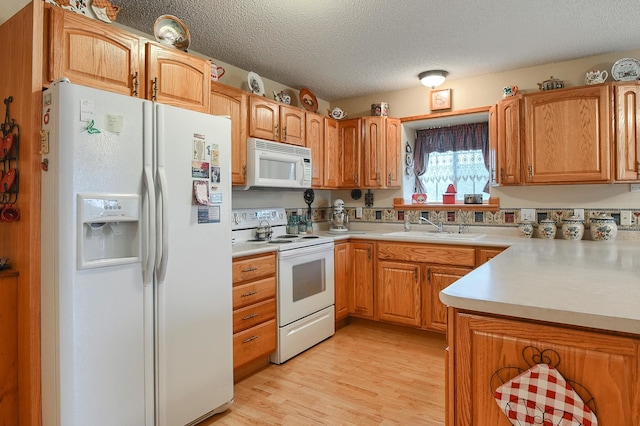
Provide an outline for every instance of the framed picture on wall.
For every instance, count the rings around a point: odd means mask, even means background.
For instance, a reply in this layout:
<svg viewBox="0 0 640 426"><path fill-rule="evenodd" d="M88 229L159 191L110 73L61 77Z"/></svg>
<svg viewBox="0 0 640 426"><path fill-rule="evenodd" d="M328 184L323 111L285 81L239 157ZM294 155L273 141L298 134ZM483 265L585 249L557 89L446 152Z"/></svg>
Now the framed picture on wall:
<svg viewBox="0 0 640 426"><path fill-rule="evenodd" d="M433 111L451 109L451 89L441 89L439 90L432 90L430 93L430 110Z"/></svg>

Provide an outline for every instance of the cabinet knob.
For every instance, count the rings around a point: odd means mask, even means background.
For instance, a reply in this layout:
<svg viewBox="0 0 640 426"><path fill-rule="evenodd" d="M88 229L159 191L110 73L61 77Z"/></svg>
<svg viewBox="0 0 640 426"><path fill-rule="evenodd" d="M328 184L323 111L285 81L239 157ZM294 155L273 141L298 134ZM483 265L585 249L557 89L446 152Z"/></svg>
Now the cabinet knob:
<svg viewBox="0 0 640 426"><path fill-rule="evenodd" d="M133 95L137 97L138 97L139 79L139 73L137 72L136 71L133 77Z"/></svg>
<svg viewBox="0 0 640 426"><path fill-rule="evenodd" d="M255 335L253 336L252 336L244 340L243 343L248 343L258 338L260 336Z"/></svg>
<svg viewBox="0 0 640 426"><path fill-rule="evenodd" d="M254 295L258 293L257 291L252 291L245 293L240 296L242 297L248 297Z"/></svg>
<svg viewBox="0 0 640 426"><path fill-rule="evenodd" d="M155 77L152 82L152 91L153 95L152 96L152 100L155 101L157 100L158 84L158 79L159 78Z"/></svg>
<svg viewBox="0 0 640 426"><path fill-rule="evenodd" d="M278 139L279 135L279 126L277 123L274 128L275 130L275 139Z"/></svg>
<svg viewBox="0 0 640 426"><path fill-rule="evenodd" d="M286 141L287 139L287 129L286 125L283 129L283 133L284 139L282 140Z"/></svg>
<svg viewBox="0 0 640 426"><path fill-rule="evenodd" d="M390 186L392 183L392 173L389 173L388 178L388 185Z"/></svg>

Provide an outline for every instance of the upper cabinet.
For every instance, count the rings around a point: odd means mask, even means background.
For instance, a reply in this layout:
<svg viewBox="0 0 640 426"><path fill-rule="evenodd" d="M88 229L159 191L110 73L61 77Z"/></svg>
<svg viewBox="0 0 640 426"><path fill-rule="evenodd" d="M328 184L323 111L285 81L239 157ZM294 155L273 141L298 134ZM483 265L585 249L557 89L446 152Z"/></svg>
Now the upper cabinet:
<svg viewBox="0 0 640 426"><path fill-rule="evenodd" d="M323 186L324 178L324 147L325 117L319 114L308 112L306 114L306 146L311 149L312 161L312 187L318 188Z"/></svg>
<svg viewBox="0 0 640 426"><path fill-rule="evenodd" d="M248 93L239 89L214 82L211 83L210 112L213 115L219 115L230 116L231 120L232 171L232 185L246 185L247 137L247 115Z"/></svg>
<svg viewBox="0 0 640 426"><path fill-rule="evenodd" d="M45 85L64 77L75 83L126 95L144 97L144 54L143 43L139 37L119 29L112 25L103 24L77 14L55 7L45 8L44 77L43 81Z"/></svg>
<svg viewBox="0 0 640 426"><path fill-rule="evenodd" d="M338 187L345 188L356 188L361 186L360 178L362 135L362 118L351 119L343 120L338 123L339 136L338 149Z"/></svg>
<svg viewBox="0 0 640 426"><path fill-rule="evenodd" d="M210 89L211 85L210 73L211 69L210 62L203 59L155 42L146 42L146 98L162 103L206 113L209 113Z"/></svg>
<svg viewBox="0 0 640 426"><path fill-rule="evenodd" d="M149 99L167 104L203 112L209 112L210 82L210 62L205 59L162 45L144 39L110 25L59 8L47 6L45 10L44 73L44 85L64 77L68 78L71 82L117 93Z"/></svg>
<svg viewBox="0 0 640 426"><path fill-rule="evenodd" d="M620 181L640 181L640 84L633 82L615 83L614 89L615 101L616 145L615 156L616 160L615 165L615 180Z"/></svg>
<svg viewBox="0 0 640 426"><path fill-rule="evenodd" d="M401 188L401 167L401 124L400 119L386 117L386 122L386 167L385 173L386 185L385 183L386 188Z"/></svg>
<svg viewBox="0 0 640 426"><path fill-rule="evenodd" d="M324 168L323 172L324 178L323 186L326 188L337 188L339 183L339 167L340 139L339 122L334 119L325 117L324 126Z"/></svg>
<svg viewBox="0 0 640 426"><path fill-rule="evenodd" d="M491 133L497 138L496 145L496 150L497 164L495 172L495 178L498 184L505 185L517 185L521 184L521 157L522 135L522 100L519 96L499 101L496 108L496 131Z"/></svg>
<svg viewBox="0 0 640 426"><path fill-rule="evenodd" d="M610 141L613 134L612 124L611 97L612 87L602 84L568 89L551 90L524 96L525 122L525 182L530 183L594 183L611 181L610 164Z"/></svg>
<svg viewBox="0 0 640 426"><path fill-rule="evenodd" d="M263 97L251 95L249 108L250 112L250 122L249 135L253 137L287 143L302 146L306 146L306 119L305 112L298 108L276 102Z"/></svg>

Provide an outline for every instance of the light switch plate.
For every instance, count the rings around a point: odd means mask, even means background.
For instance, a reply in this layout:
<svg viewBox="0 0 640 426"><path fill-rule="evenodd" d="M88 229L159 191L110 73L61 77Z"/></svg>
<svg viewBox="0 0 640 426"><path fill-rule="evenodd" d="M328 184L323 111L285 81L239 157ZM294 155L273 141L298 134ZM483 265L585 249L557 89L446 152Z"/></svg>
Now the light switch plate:
<svg viewBox="0 0 640 426"><path fill-rule="evenodd" d="M297 209L297 214L298 216L302 216L303 212L303 210L304 209L301 208Z"/></svg>
<svg viewBox="0 0 640 426"><path fill-rule="evenodd" d="M574 209L573 215L577 217L578 219L583 220L584 220L584 209L580 208L578 209Z"/></svg>
<svg viewBox="0 0 640 426"><path fill-rule="evenodd" d="M631 211L624 211L624 210L620 212L620 224L623 226L630 226L631 224Z"/></svg>
<svg viewBox="0 0 640 426"><path fill-rule="evenodd" d="M359 219L362 218L363 211L362 207L358 207L356 208L355 217Z"/></svg>
<svg viewBox="0 0 640 426"><path fill-rule="evenodd" d="M630 192L640 192L640 184L630 184Z"/></svg>
<svg viewBox="0 0 640 426"><path fill-rule="evenodd" d="M534 209L521 209L521 220L524 221L528 221L535 222L536 220L536 210Z"/></svg>

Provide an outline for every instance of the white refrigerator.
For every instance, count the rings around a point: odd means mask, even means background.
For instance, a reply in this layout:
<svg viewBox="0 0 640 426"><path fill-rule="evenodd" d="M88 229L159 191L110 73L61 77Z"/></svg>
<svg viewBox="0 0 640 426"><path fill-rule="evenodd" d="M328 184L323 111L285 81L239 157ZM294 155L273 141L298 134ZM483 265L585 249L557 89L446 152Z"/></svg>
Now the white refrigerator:
<svg viewBox="0 0 640 426"><path fill-rule="evenodd" d="M42 154L41 318L43 426L180 426L193 424L227 408L233 401L232 337L230 120L77 85L64 81L56 83L43 93L41 148Z"/></svg>

